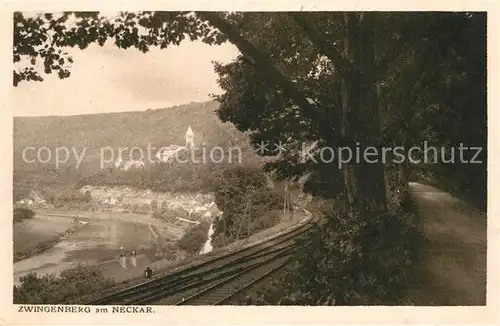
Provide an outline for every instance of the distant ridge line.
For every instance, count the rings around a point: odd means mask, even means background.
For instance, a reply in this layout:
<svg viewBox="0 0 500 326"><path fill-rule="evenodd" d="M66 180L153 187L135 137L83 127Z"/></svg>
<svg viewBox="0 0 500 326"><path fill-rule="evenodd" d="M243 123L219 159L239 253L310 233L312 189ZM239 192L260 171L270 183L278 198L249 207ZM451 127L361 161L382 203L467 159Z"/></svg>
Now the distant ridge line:
<svg viewBox="0 0 500 326"><path fill-rule="evenodd" d="M205 101L201 101L197 102L193 101L188 103L179 104L165 107L152 108L121 111L102 112L90 113L71 114L65 115L52 115L34 116L36 115L30 116L18 116L14 115L13 119L19 119L42 118L61 118L80 117L101 115L124 114L128 114L148 112L154 111L167 110L172 108L176 108L184 106L193 105L199 105L215 103L218 101L212 100L207 100Z"/></svg>

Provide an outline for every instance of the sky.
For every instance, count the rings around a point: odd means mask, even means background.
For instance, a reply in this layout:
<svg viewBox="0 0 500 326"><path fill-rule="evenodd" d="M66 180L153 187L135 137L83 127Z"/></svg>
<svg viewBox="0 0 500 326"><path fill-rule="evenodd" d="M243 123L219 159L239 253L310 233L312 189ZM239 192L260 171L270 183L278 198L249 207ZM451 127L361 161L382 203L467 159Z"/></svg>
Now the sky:
<svg viewBox="0 0 500 326"><path fill-rule="evenodd" d="M117 48L109 41L102 48L95 44L84 50L72 49L67 50L74 59L70 78L59 80L57 74L43 75L44 82L21 82L18 86L13 88L12 104L14 116L35 116L87 114L107 112L135 111L162 108L186 103L209 100L209 94L222 92L217 83L217 77L213 67L212 61L227 63L233 60L239 52L236 47L229 43L218 46L210 46L198 41L184 41L178 46L173 46L166 49L153 48L145 54L135 49L122 50Z"/></svg>

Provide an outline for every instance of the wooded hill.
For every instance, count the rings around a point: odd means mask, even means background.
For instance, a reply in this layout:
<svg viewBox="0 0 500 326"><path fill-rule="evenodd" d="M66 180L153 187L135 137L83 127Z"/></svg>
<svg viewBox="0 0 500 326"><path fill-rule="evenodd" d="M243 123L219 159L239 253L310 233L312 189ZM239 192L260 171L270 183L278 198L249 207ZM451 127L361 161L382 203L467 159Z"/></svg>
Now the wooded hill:
<svg viewBox="0 0 500 326"><path fill-rule="evenodd" d="M131 149L137 145L147 156L147 146L151 143L153 160L158 149L172 144L184 146L186 129L191 126L195 135L195 144L201 148L195 153L202 155L201 149L204 145L208 152L216 145L226 149L230 146L242 148L242 163L257 166L262 163L263 159L255 154L246 134L239 131L230 123L222 123L215 113L219 103L212 101L207 101L154 110L69 116L29 117L15 117L14 122L14 185L23 188L74 185L86 178L88 182L93 176L102 181L103 172L100 167L101 152L100 148L109 146L115 150L115 160L118 155L118 148L123 147ZM38 149L45 146L52 150L52 159L47 163L34 162L30 163L24 162L22 155L24 148L31 147ZM65 146L71 151L73 147L79 155L86 149L82 163L77 170L75 156L71 152L69 161L56 169L54 154L56 148ZM207 176L209 167L196 167L201 171L195 172L193 166L174 167L163 168L171 173L189 173L189 180ZM120 173L122 179L130 179L128 184L133 183L137 173ZM28 159L33 160L35 152L31 149L27 154ZM127 160L130 152L126 151L123 159ZM42 156L46 160L46 152Z"/></svg>

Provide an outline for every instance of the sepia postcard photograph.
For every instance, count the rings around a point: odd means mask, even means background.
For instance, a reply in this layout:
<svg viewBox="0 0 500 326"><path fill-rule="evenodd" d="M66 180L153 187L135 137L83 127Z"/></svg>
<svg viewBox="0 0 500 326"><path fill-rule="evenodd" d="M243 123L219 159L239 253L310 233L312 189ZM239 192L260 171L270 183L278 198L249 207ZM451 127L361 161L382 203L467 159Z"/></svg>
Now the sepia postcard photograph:
<svg viewBox="0 0 500 326"><path fill-rule="evenodd" d="M12 2L4 7L2 39L8 60L4 73L6 101L2 112L2 180L4 283L1 324L82 324L105 320L111 324L147 323L154 324L323 323L367 321L413 323L418 313L428 324L440 317L459 322L499 322L498 291L498 223L494 224L492 165L492 116L488 114L489 55L498 51L491 25L496 23L486 2L474 6L427 8L338 8L303 4L251 6L176 6L152 10L154 5L98 5L78 7L17 5Z"/></svg>

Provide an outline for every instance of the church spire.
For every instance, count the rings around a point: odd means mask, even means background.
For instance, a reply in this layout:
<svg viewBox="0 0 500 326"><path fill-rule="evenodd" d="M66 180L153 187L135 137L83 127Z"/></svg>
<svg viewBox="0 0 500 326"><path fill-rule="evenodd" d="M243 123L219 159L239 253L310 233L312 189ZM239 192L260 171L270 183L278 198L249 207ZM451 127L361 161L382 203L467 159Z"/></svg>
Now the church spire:
<svg viewBox="0 0 500 326"><path fill-rule="evenodd" d="M194 133L191 127L192 126L188 126L186 133L186 147L190 148L194 147Z"/></svg>

